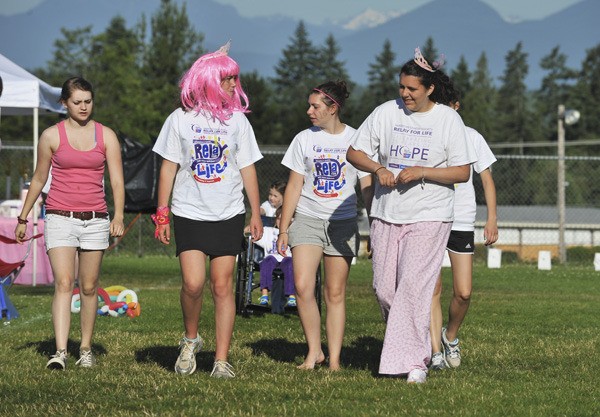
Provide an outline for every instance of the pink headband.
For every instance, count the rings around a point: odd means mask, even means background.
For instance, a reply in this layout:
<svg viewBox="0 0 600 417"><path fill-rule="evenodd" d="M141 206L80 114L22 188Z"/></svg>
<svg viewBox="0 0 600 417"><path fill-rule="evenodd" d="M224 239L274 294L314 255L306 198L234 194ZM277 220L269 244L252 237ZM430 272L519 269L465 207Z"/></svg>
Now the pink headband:
<svg viewBox="0 0 600 417"><path fill-rule="evenodd" d="M317 88L313 88L313 90L318 92L324 95L335 103L338 107L338 108L342 108L341 107L337 101L332 97L323 91Z"/></svg>
<svg viewBox="0 0 600 417"><path fill-rule="evenodd" d="M434 72L437 70L441 69L445 62L445 55L441 54L438 61L433 61L433 68L429 64L422 54L418 46L415 50L414 62L424 69L430 72Z"/></svg>

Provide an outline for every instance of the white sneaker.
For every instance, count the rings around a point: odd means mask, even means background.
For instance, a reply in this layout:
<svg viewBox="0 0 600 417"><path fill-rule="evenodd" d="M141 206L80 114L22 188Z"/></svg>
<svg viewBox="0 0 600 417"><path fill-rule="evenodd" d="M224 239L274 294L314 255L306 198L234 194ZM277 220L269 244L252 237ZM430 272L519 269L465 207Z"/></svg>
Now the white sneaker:
<svg viewBox="0 0 600 417"><path fill-rule="evenodd" d="M445 369L449 366L448 365L446 361L442 352L437 352L432 355L431 362L429 368L429 369L434 370L441 370Z"/></svg>
<svg viewBox="0 0 600 417"><path fill-rule="evenodd" d="M427 373L421 369L414 369L409 372L407 379L407 383L412 384L421 384L426 382Z"/></svg>
<svg viewBox="0 0 600 417"><path fill-rule="evenodd" d="M53 355L51 357L46 366L49 369L65 370L66 366L67 354L65 350L59 350Z"/></svg>
<svg viewBox="0 0 600 417"><path fill-rule="evenodd" d="M234 374L233 368L227 361L218 360L214 362L213 370L209 376L216 378L222 378L226 379L235 377L235 372Z"/></svg>
<svg viewBox="0 0 600 417"><path fill-rule="evenodd" d="M442 344L444 349L445 357L446 361L450 367L455 368L460 366L461 361L461 357L459 343L459 338L455 339L455 341L451 342L447 340L446 333L447 329L443 327L442 332Z"/></svg>
<svg viewBox="0 0 600 417"><path fill-rule="evenodd" d="M84 368L89 368L94 366L96 362L95 358L91 350L81 350L80 353L80 357L79 359L76 363L77 366L80 366Z"/></svg>
<svg viewBox="0 0 600 417"><path fill-rule="evenodd" d="M201 350L203 344L202 340L198 335L198 342L193 342L187 341L184 334L179 344L180 353L175 365L175 372L179 374L186 375L192 374L196 369L196 353Z"/></svg>

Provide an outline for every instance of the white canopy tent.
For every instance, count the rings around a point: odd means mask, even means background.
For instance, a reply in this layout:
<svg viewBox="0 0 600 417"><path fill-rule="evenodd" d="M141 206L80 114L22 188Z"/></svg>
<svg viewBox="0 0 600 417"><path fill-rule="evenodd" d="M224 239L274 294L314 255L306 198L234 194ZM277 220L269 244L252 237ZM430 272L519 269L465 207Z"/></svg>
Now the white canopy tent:
<svg viewBox="0 0 600 417"><path fill-rule="evenodd" d="M0 75L3 87L0 97L0 116L5 115L33 115L33 169L35 170L37 159L37 152L39 136L39 115L47 113L65 113L65 109L59 101L61 88L51 86L0 54ZM33 286L36 286L37 260L37 245L33 244L32 249ZM34 234L37 234L37 221L34 221ZM35 211L32 215L37 218Z"/></svg>

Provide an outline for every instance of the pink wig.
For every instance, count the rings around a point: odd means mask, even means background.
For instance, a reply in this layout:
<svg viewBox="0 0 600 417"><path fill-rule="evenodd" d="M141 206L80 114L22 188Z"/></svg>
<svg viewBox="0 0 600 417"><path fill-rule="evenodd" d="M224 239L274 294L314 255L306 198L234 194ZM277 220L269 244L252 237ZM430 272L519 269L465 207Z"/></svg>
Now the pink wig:
<svg viewBox="0 0 600 417"><path fill-rule="evenodd" d="M221 88L222 80L230 76L239 76L239 66L236 61L229 57L222 47L219 51L203 55L199 58L184 75L180 82L182 107L187 111L204 112L211 117L223 123L230 118L234 111L248 112L249 101L241 86L239 77L232 98Z"/></svg>

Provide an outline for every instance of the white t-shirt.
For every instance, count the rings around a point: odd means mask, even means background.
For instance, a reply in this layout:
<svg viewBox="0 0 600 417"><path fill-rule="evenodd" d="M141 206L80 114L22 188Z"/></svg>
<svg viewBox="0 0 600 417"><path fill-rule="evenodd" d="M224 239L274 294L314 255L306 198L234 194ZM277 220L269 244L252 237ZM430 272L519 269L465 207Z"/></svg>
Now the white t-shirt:
<svg viewBox="0 0 600 417"><path fill-rule="evenodd" d="M263 209L265 213L264 215L267 217L275 217L275 214L277 209L271 205L269 201L267 200L263 202L260 207L261 208Z"/></svg>
<svg viewBox="0 0 600 417"><path fill-rule="evenodd" d="M269 255L274 256L279 263L283 260L283 256L278 253L277 248L277 241L279 233L279 229L274 227L263 227L263 234L262 238L255 242L253 242L265 250L265 257ZM287 247L286 254L288 257L292 255L289 246Z"/></svg>
<svg viewBox="0 0 600 417"><path fill-rule="evenodd" d="M474 224L476 216L476 206L475 191L473 185L473 170L479 174L496 162L496 158L481 134L474 129L467 127L467 132L469 140L473 143L477 159L472 165L471 174L468 182L455 184L454 220L452 230L463 231L474 231Z"/></svg>
<svg viewBox="0 0 600 417"><path fill-rule="evenodd" d="M473 145L468 140L465 126L457 112L447 106L437 104L427 112L417 112L413 113L406 109L401 99L385 102L379 106L370 114L357 131L352 140L352 147L366 153L370 158L378 161L396 176L403 168L413 166L436 167L459 166L469 164L476 160ZM375 181L375 190L371 210L371 216L394 224L407 224L424 221L437 221L448 222L453 220L454 188L452 184L447 185L426 181L424 188L419 180L408 184L398 184L395 188L381 187L378 181Z"/></svg>
<svg viewBox="0 0 600 417"><path fill-rule="evenodd" d="M201 221L220 221L229 219L245 212L242 177L239 171L262 158L252 128L245 115L240 112L234 112L231 118L224 124L207 118L202 113L186 112L179 108L168 116L152 150L162 157L179 165L174 185L171 206L171 211L178 216Z"/></svg>
<svg viewBox="0 0 600 417"><path fill-rule="evenodd" d="M357 199L355 188L358 178L369 174L358 170L346 160L346 153L355 129L346 125L343 133L332 135L317 127L312 127L301 132L294 138L282 160L282 164L305 177L303 188L296 209L296 213L325 220L339 220L357 217Z"/></svg>

